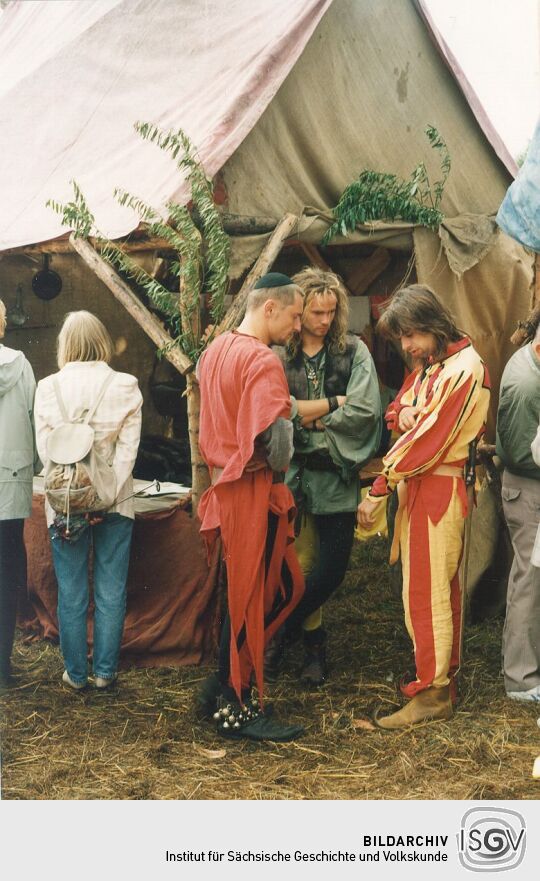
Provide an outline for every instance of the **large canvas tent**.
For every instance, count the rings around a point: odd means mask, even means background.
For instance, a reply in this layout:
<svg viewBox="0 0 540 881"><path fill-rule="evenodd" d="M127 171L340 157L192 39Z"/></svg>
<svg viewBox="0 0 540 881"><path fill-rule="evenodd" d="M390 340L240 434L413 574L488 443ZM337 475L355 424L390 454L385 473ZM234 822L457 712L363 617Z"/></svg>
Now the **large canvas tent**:
<svg viewBox="0 0 540 881"><path fill-rule="evenodd" d="M91 0L83 5L68 0L59 5L16 1L5 10L0 26L0 148L2 152L0 223L0 250L7 252L52 239L63 232L58 219L44 204L50 198L69 200L71 178L82 186L102 231L112 237L128 234L138 222L134 214L114 202L114 187L126 188L159 207L169 198L188 199L172 162L132 132L138 118L169 128L182 127L192 138L209 175L219 175L223 206L233 214L277 220L287 211L299 215L297 239L318 242L341 192L362 168L372 168L405 176L424 158L431 176L437 177L437 157L430 154L423 132L427 123L435 125L447 142L453 165L441 206L447 218L437 234L405 224L376 224L358 232L351 240L415 251L417 278L438 290L489 363L495 388L511 350L508 341L513 325L529 309L533 258L496 228L493 219L516 168L420 1L408 0L257 0L235 0L227 4L212 0L202 6L195 0ZM265 236L235 236L233 270L240 275L263 247Z"/></svg>
<svg viewBox="0 0 540 881"><path fill-rule="evenodd" d="M242 234L233 235L232 276L240 278L263 248L274 225L289 211L298 217L293 239L299 244L317 245L343 190L364 167L406 176L424 159L432 180L438 178L438 161L423 136L426 125L435 125L448 145L453 165L441 205L446 218L437 232L405 223L376 223L358 228L353 236L335 241L334 253L342 256L347 247L358 261L380 245L414 264L417 280L433 285L487 361L495 388L512 349L508 337L530 306L534 267L533 255L498 229L493 219L516 168L420 0L229 0L206 0L88 0L83 7L75 0L55 4L16 0L7 7L0 21L0 147L2 153L0 226L0 291L9 308L20 283L26 290L36 266L28 261L53 252L55 266L66 281L62 296L48 304L24 299L30 322L13 330L13 343L29 353L40 377L54 368L53 341L61 315L68 309L91 305L125 341L118 366L138 375L145 393L155 349L68 246L52 242L65 231L45 201L71 199L71 179L80 183L102 232L111 237L128 236L138 225L138 218L112 198L115 186L133 192L159 208L171 198L186 202L188 194L171 160L137 136L132 127L137 119L185 130L194 142L224 211L243 220ZM149 402L145 409L146 430L163 432L164 424ZM332 263L332 247L324 255Z"/></svg>

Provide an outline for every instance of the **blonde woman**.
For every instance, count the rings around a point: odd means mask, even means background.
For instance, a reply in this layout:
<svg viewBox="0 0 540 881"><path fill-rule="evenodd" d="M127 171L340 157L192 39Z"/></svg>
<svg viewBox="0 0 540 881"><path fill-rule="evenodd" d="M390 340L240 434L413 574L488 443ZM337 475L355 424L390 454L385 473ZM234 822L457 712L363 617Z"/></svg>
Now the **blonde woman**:
<svg viewBox="0 0 540 881"><path fill-rule="evenodd" d="M17 589L26 585L26 555L23 537L24 519L30 516L32 500L32 480L36 458L32 417L35 382L32 369L22 352L11 349L0 343L0 686L11 685L11 655L16 621ZM6 308L0 300L0 340L4 337L6 326Z"/></svg>
<svg viewBox="0 0 540 881"><path fill-rule="evenodd" d="M51 432L64 421L55 387L57 381L65 411L70 421L77 421L99 401L90 423L95 433L94 448L113 468L117 489L116 501L109 510L96 516L89 516L66 534L60 519L46 502L46 513L58 586L58 616L61 648L65 665L63 683L77 690L87 685L87 615L89 598L88 571L89 555L93 553L94 604L93 669L95 686L102 689L110 686L116 678L126 603L126 587L134 514L132 475L140 438L142 397L135 377L112 370L109 364L113 354L112 341L103 323L89 311L78 311L67 314L58 338L57 357L59 372L40 381L36 391L35 414L38 451L43 462L47 463L47 439Z"/></svg>

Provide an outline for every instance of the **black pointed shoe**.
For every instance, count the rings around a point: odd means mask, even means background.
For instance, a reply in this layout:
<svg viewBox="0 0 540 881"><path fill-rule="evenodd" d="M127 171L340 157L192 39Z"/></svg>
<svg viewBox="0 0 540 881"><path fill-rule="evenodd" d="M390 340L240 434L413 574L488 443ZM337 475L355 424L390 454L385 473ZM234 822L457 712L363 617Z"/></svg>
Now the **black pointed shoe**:
<svg viewBox="0 0 540 881"><path fill-rule="evenodd" d="M303 727L299 725L286 725L264 713L260 707L257 700L252 699L243 704L236 702L230 702L216 711L213 717L217 724L217 729L220 736L230 739L245 739L257 742L267 741L278 742L288 742L300 737L305 733Z"/></svg>

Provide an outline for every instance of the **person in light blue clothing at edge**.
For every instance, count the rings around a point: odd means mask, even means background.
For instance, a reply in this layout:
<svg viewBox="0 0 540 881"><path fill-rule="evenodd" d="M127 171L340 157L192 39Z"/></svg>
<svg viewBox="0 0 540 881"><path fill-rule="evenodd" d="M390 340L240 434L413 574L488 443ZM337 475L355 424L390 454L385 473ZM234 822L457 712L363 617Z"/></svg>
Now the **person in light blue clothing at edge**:
<svg viewBox="0 0 540 881"><path fill-rule="evenodd" d="M40 381L36 390L35 411L37 444L42 462L47 463L47 437L63 420L55 388L56 379L69 421L80 419L99 401L90 423L95 433L94 448L113 468L118 489L115 502L108 512L70 519L68 531L64 519L46 503L46 514L58 587L58 616L61 646L65 667L62 681L73 689L84 689L88 680L87 617L89 598L88 569L90 553L93 553L94 593L93 670L95 687L103 689L113 684L116 678L125 615L127 580L134 514L132 473L140 440L142 397L135 376L111 370L109 364L114 352L112 341L103 323L90 312L80 310L67 314L58 338L57 357L59 372Z"/></svg>
<svg viewBox="0 0 540 881"><path fill-rule="evenodd" d="M38 461L36 456L32 413L35 389L35 381L32 369L22 352L14 350L0 343L0 687L7 687L13 684L11 662L16 619L18 589L26 587L26 554L23 536L24 520L31 515L33 473ZM6 308L0 299L0 340L4 337L6 326Z"/></svg>

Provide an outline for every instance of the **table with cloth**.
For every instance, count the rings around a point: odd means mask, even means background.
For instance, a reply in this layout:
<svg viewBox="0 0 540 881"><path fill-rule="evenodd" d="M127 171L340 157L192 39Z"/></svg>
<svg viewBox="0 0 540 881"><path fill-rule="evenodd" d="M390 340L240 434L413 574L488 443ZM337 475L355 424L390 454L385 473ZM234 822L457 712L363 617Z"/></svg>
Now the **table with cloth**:
<svg viewBox="0 0 540 881"><path fill-rule="evenodd" d="M217 584L218 552L208 565L205 548L199 534L199 524L181 506L187 490L175 486L174 491L165 494L143 495L135 497L135 520L128 578L127 610L121 648L120 667L135 666L143 667L174 666L204 663L212 660L218 636L219 606ZM43 478L34 478L32 514L25 524L25 539L28 561L27 593L19 601L19 624L25 634L58 641L57 588L44 512ZM89 614L89 644L92 645L92 599ZM141 492L149 483L135 480L135 492Z"/></svg>

